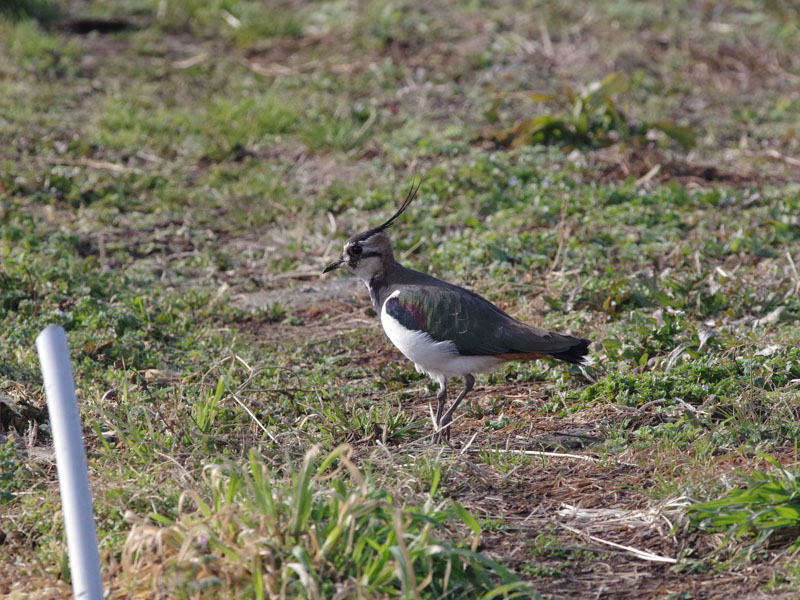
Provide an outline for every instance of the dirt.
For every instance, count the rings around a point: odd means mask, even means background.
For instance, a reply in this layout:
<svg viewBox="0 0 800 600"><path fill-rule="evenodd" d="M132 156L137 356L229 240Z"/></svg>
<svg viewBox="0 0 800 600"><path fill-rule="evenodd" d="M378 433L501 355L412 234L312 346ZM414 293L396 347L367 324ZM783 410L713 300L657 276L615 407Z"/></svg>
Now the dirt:
<svg viewBox="0 0 800 600"><path fill-rule="evenodd" d="M735 188L759 188L766 184L778 184L800 180L800 171L793 175L789 170L779 176L749 169L735 169L709 164L696 164L667 154L654 148L638 151L622 152L618 149L594 151L590 160L594 176L602 183L627 180L633 178L640 184L652 185L676 182L688 187L707 187L720 184ZM771 158L766 155L762 158Z"/></svg>
<svg viewBox="0 0 800 600"><path fill-rule="evenodd" d="M544 457L505 476L476 465L463 469L472 476L452 492L454 497L474 514L502 522L502 533L487 532L482 539L481 550L504 561L519 572L544 573L531 579L543 597L552 599L605 598L639 600L680 596L693 599L754 598L779 597L761 591L775 571L770 567L746 568L736 573L694 572L678 569L672 564L655 561L659 558L676 559L691 550L696 556L712 552L721 540L716 536L686 533L681 527L672 533L673 512L647 508L653 505L643 490L650 486L650 473L636 465L648 463L648 456L624 455L625 463L608 463L579 459L593 455L586 453L573 456ZM474 442L484 453L488 447L504 448L503 440L495 440L493 445L484 440ZM544 552L537 537L542 533L551 539ZM619 546L653 554L646 560ZM734 464L726 466L733 474ZM582 552L576 557L571 556L574 551Z"/></svg>
<svg viewBox="0 0 800 600"><path fill-rule="evenodd" d="M246 311L254 311L277 305L287 310L287 318L276 321L266 320L255 313L253 317L237 324L239 329L252 335L261 343L270 344L290 341L294 343L299 342L320 343L364 329L374 329L377 333L378 321L371 307L366 290L354 277L317 279L294 286L231 295L231 305Z"/></svg>
<svg viewBox="0 0 800 600"><path fill-rule="evenodd" d="M368 303L368 295L365 289L356 278L349 277L338 277L320 278L293 286L267 290L260 290L256 292L235 294L231 298L232 305L245 310L252 310L269 306L275 304L291 308L292 312L306 310L313 314L328 314L337 307L349 308Z"/></svg>

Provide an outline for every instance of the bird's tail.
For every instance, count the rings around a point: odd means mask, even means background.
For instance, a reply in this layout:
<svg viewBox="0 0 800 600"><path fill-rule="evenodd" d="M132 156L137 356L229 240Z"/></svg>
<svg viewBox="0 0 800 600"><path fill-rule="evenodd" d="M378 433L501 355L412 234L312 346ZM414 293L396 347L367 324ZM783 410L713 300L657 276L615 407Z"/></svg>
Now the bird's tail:
<svg viewBox="0 0 800 600"><path fill-rule="evenodd" d="M547 354L551 357L572 364L580 364L585 362L585 356L587 355L589 346L591 342L587 339L579 338L571 338L575 342L566 350Z"/></svg>

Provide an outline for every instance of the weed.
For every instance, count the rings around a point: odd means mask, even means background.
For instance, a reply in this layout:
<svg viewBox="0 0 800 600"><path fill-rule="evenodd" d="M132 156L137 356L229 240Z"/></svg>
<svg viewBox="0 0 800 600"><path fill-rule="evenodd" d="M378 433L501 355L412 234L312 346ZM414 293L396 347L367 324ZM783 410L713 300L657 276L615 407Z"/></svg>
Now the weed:
<svg viewBox="0 0 800 600"><path fill-rule="evenodd" d="M515 148L529 144L558 144L570 147L605 147L621 141L642 145L652 131L659 131L686 148L694 147L696 135L691 129L663 120L633 125L611 97L629 90L628 78L616 71L604 79L587 85L584 92L576 94L569 85L565 85L563 98L536 93L531 96L534 101L560 103L562 114L547 114L523 121L511 128L491 134L490 138L500 145Z"/></svg>
<svg viewBox="0 0 800 600"><path fill-rule="evenodd" d="M738 473L744 480L744 486L726 491L719 499L691 504L686 511L693 524L703 530L715 529L724 531L730 536L738 539L747 536L755 536L747 546L748 554L754 551L773 535L788 533L795 549L800 528L800 474L785 468L774 458L760 453L759 456L775 469L772 473L756 470L749 474Z"/></svg>
<svg viewBox="0 0 800 600"><path fill-rule="evenodd" d="M291 476L291 485L282 485L253 451L246 466L216 465L205 468L203 493L187 492L176 520L155 514L150 517L156 526L143 520L134 526L122 559L128 585L141 585L137 575L156 563L164 565L169 576L165 584L182 594L214 589L226 595L243 593L259 598L284 594L326 598L336 590L366 591L383 596L435 598L447 593L475 597L493 597L532 597L533 591L513 573L475 551L481 531L476 519L455 502L435 505L430 498L423 506L400 506L388 492L375 487L349 460L349 446L341 446L320 461L314 448ZM440 537L446 522L461 521L473 534L470 550Z"/></svg>
<svg viewBox="0 0 800 600"><path fill-rule="evenodd" d="M26 471L22 457L17 450L15 440L9 439L0 448L0 504L6 503L14 499L16 491L22 490L26 488L28 484L25 477Z"/></svg>

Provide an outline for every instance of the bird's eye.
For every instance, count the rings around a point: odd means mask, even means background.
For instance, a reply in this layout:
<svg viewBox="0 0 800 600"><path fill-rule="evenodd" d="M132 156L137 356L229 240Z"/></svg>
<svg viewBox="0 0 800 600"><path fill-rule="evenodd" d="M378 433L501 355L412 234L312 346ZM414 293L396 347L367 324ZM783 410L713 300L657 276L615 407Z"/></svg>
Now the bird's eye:
<svg viewBox="0 0 800 600"><path fill-rule="evenodd" d="M356 256L361 254L362 252L362 247L357 245L353 246L351 246L348 251L350 255Z"/></svg>

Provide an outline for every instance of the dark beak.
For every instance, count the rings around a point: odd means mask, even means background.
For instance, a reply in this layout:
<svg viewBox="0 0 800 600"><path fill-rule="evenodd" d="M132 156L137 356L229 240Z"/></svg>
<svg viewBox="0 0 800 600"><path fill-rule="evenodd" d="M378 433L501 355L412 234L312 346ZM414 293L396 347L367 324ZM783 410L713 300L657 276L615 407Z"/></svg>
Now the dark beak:
<svg viewBox="0 0 800 600"><path fill-rule="evenodd" d="M329 272L341 266L341 265L344 261L343 257L338 259L325 267L322 273L324 274Z"/></svg>

